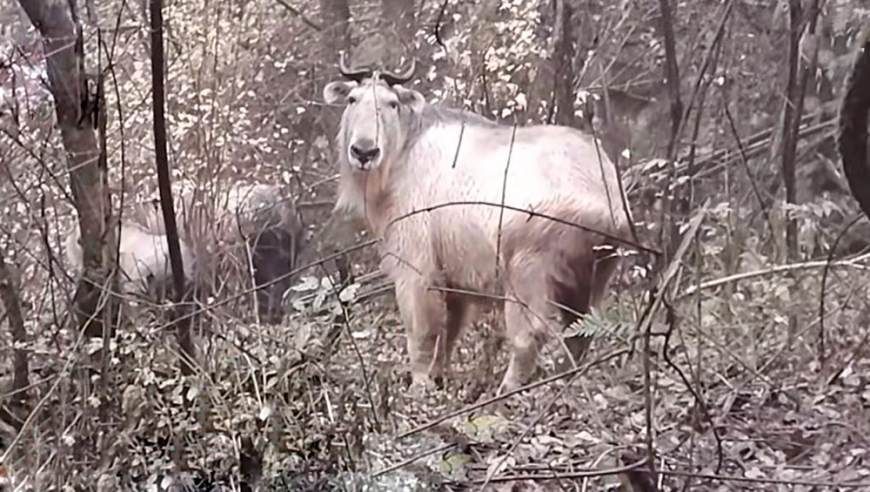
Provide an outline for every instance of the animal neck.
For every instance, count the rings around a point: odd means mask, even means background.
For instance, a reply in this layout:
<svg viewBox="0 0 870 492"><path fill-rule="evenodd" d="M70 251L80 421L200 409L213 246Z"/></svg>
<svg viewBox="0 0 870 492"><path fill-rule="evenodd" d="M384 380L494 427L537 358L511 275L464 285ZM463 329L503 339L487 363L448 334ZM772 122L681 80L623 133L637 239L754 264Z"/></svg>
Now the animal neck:
<svg viewBox="0 0 870 492"><path fill-rule="evenodd" d="M355 172L345 168L340 181L338 202L335 208L346 210L364 219L369 230L377 236L380 236L392 217L394 205L393 188L389 185L388 172L389 166L383 166L379 169L365 173Z"/></svg>

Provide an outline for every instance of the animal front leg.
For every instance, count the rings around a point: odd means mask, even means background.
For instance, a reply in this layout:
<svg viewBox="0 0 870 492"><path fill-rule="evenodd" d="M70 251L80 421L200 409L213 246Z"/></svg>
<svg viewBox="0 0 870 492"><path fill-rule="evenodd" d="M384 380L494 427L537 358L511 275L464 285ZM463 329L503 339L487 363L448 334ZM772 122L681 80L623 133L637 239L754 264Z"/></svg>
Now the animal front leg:
<svg viewBox="0 0 870 492"><path fill-rule="evenodd" d="M414 383L428 386L432 384L431 372L440 373L440 367L432 367L435 359L438 335L443 332L445 312L444 302L440 294L428 291L425 284L421 282L396 282L397 301L406 325L407 346L409 355L411 375Z"/></svg>
<svg viewBox="0 0 870 492"><path fill-rule="evenodd" d="M539 258L527 256L519 256L511 262L509 270L509 282L514 300L504 304L505 334L511 345L512 351L509 365L499 389L499 393L510 391L527 383L535 371L538 352L543 343L548 331L547 320L551 310L547 307L547 298L551 290L547 278L547 269Z"/></svg>
<svg viewBox="0 0 870 492"><path fill-rule="evenodd" d="M536 368L536 364L539 347L539 335L535 332L542 331L537 325L541 323L536 320L536 314L516 303L510 303L505 306L506 331L512 350L508 367L498 390L499 394L513 390L525 384L530 379Z"/></svg>
<svg viewBox="0 0 870 492"><path fill-rule="evenodd" d="M455 294L446 294L444 306L446 312L445 316L446 320L442 335L438 339L438 344L436 350L436 356L432 372L434 378L442 377L449 370L456 342L461 335L463 329L472 313L473 308L467 299Z"/></svg>

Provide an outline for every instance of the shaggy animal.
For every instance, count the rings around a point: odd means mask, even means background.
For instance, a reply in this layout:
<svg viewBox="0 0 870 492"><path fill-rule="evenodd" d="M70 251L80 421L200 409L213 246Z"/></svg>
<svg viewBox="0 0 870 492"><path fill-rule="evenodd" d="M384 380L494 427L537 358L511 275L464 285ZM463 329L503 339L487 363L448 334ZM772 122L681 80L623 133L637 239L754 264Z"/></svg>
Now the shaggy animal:
<svg viewBox="0 0 870 492"><path fill-rule="evenodd" d="M336 142L340 166L339 196L335 211L348 210L362 217L371 231L381 239L382 267L394 281L397 303L408 332L407 345L413 382L428 385L449 367L451 352L463 326L469 322L482 297L466 294L472 290L502 297L505 334L511 346L511 358L498 392L510 390L527 383L536 367L537 354L547 338L550 318L566 326L599 302L618 261L615 245L629 238L629 218L613 164L596 150L594 141L575 129L557 126L506 127L472 113L427 104L420 93L400 86L413 76L414 62L404 74L348 70L342 56L340 73L348 80L330 82L322 92L327 103L345 105Z"/></svg>
<svg viewBox="0 0 870 492"><path fill-rule="evenodd" d="M268 323L279 323L284 314L283 295L290 287L292 279L288 274L295 268L303 237L303 230L292 201L285 199L279 186L259 184L239 184L234 186L211 207L202 207L204 198L189 192L179 194L179 227L191 243L196 245L195 254L201 265L201 273L207 276L205 288L209 290L224 282L232 265L240 266L245 273L252 270L258 310L262 320ZM149 230L165 233L161 215L156 203L144 215ZM248 255L252 264L248 269Z"/></svg>
<svg viewBox="0 0 870 492"><path fill-rule="evenodd" d="M291 279L288 274L295 268L302 241L303 230L291 201L282 198L279 187L268 185L254 185L234 188L229 197L228 209L235 219L235 231L242 231L251 253L251 260L254 276L254 285L258 287L257 296L258 309L263 320L269 323L279 323L284 313L282 300L284 293L291 287Z"/></svg>
<svg viewBox="0 0 870 492"><path fill-rule="evenodd" d="M120 228L118 265L119 269L119 291L125 295L151 295L169 292L172 286L172 276L166 236L149 229L144 225L131 221L126 221ZM67 259L75 276L80 275L83 269L79 227L74 227L72 233L68 236L65 247ZM190 278L189 274L194 267L192 254L187 244L181 241L180 246L186 277Z"/></svg>

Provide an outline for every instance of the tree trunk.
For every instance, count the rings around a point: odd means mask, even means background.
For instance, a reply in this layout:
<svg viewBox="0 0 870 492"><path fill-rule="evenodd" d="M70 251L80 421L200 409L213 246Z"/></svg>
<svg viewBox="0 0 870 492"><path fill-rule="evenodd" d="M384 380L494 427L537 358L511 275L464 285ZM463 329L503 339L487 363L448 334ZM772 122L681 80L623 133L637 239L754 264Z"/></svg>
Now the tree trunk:
<svg viewBox="0 0 870 492"><path fill-rule="evenodd" d="M782 169L786 204L796 203L796 182L795 175L797 142L799 138L798 131L802 113L804 96L808 75L808 70L800 70L800 44L801 36L804 25L804 13L800 0L790 0L789 5L790 23L788 69L788 80L786 94L787 100L784 107L783 128ZM797 261L798 257L797 230L796 222L786 217L786 259L790 262ZM816 7L808 13L814 16L817 9L817 2ZM815 20L813 20L809 31L814 31Z"/></svg>
<svg viewBox="0 0 870 492"><path fill-rule="evenodd" d="M798 76L799 50L801 11L801 0L789 0L790 26L788 66L788 79L783 119L783 129L782 170L786 205L796 203L796 188L795 184L796 170L796 150L798 135L796 131L798 126L792 122L800 119L801 108L798 107ZM783 262L791 263L797 261L798 254L797 233L797 225L795 221L790 219L787 210L785 214L786 227L785 234L786 254ZM793 313L788 316L787 343L790 348L797 330L797 318ZM792 285L789 292L792 297L798 292Z"/></svg>
<svg viewBox="0 0 870 492"><path fill-rule="evenodd" d="M162 0L151 0L150 5L152 83L153 109L154 115L153 122L159 192L162 214L174 284L176 302L181 303L185 296L185 281L183 260L181 254L172 196L167 150L164 93L163 29ZM176 324L176 333L181 352L184 356L181 364L182 372L187 375L193 374L192 364L195 359L195 349L190 335L191 317L185 315L185 311L177 306L173 310L173 317Z"/></svg>
<svg viewBox="0 0 870 492"><path fill-rule="evenodd" d="M117 303L111 297L101 301L108 274L103 255L103 247L110 214L110 202L104 172L99 166L99 149L97 144L93 112L89 111L87 84L84 69L83 39L76 14L71 8L71 3L58 1L20 0L23 9L42 37L50 90L54 97L56 114L63 144L66 151L73 198L79 215L83 260L82 276L74 298L74 307L80 325L89 336L103 336L102 310ZM104 312L113 313L114 308Z"/></svg>
<svg viewBox="0 0 870 492"><path fill-rule="evenodd" d="M347 51L349 44L348 25L350 17L349 5L347 0L320 0L322 22L321 41L324 54L321 61L327 79L331 80L338 75L338 64L340 52ZM331 138L336 134L340 117L335 108L324 107L319 115L318 122L323 132ZM317 97L322 97L318 92Z"/></svg>
<svg viewBox="0 0 870 492"><path fill-rule="evenodd" d="M796 203L796 175L797 143L799 139L799 129L807 83L811 70L807 65L801 70L800 45L804 23L804 11L800 0L790 0L789 7L790 21L789 54L789 68L788 81L783 119L782 171L785 190L785 201L787 206ZM798 233L797 222L789 217L786 212L786 259L789 263L798 261L799 252L797 239ZM807 33L814 36L819 0L813 0L813 4L808 13L809 25ZM789 318L787 343L791 345L797 331L797 318L791 314ZM798 285L793 285L790 290L793 299L800 290Z"/></svg>
<svg viewBox="0 0 870 492"><path fill-rule="evenodd" d="M667 154L669 161L675 158L676 145L683 115L683 107L680 95L680 81L673 22L674 17L669 0L660 0L661 28L665 46L666 56L664 71L670 104L671 122L671 137L668 144Z"/></svg>
<svg viewBox="0 0 870 492"><path fill-rule="evenodd" d="M667 158L671 166L671 183L678 178L676 174L676 155L678 148L678 141L681 133L684 108L681 100L679 68L677 60L676 46L674 30L674 11L669 0L659 0L661 20L660 28L665 48L665 54L664 77L670 105L671 127L671 132L667 148ZM688 197L676 189L671 197L668 193L664 193L662 212L662 224L670 224L662 227L662 240L666 257L662 265L667 265L674 256L680 243L680 224L682 219L687 217L690 206ZM671 219L667 223L666 218Z"/></svg>
<svg viewBox="0 0 870 492"><path fill-rule="evenodd" d="M19 293L5 260L3 248L0 248L0 298L3 304L9 324L11 337L14 344L22 344L26 342L27 336L21 309ZM13 395L10 406L14 408L21 408L25 399L25 390L29 383L28 355L26 350L22 347L16 347L13 351L13 379L11 391Z"/></svg>
<svg viewBox="0 0 870 492"><path fill-rule="evenodd" d="M328 80L334 80L340 77L338 67L340 52L347 52L350 44L348 26L350 15L348 0L319 0L320 4L322 25L321 37L322 47L324 54L320 61L324 71L321 78ZM317 125L320 129L322 135L326 135L332 142L336 137L341 115L341 108L332 107L324 105L317 116ZM322 245L321 254L325 256L340 252L342 245L331 241L324 241ZM334 214L326 224L325 230L331 231L335 222L352 227L351 218L346 216L338 216ZM332 155L330 162L335 163L335 146L330 144L328 152ZM319 91L315 97L323 98ZM330 262L336 268L335 262ZM332 170L337 171L337 167Z"/></svg>
<svg viewBox="0 0 870 492"><path fill-rule="evenodd" d="M870 23L863 31L858 41L857 54L841 105L838 146L842 159L844 171L852 193L866 216L870 219L870 165L867 148L868 114L870 110L870 93L867 89L870 85Z"/></svg>
<svg viewBox="0 0 870 492"><path fill-rule="evenodd" d="M322 21L322 29L321 33L326 62L327 66L337 66L339 52L347 49L349 42L349 33L348 28L350 16L350 12L348 0L320 0L320 4Z"/></svg>
<svg viewBox="0 0 870 492"><path fill-rule="evenodd" d="M553 116L555 112L555 124L575 127L574 102L575 95L574 88L574 74L573 61L575 52L574 47L574 39L572 31L572 23L573 9L567 0L555 0L554 31L554 44L552 65L554 73L553 102L551 106L549 120L553 122Z"/></svg>
<svg viewBox="0 0 870 492"><path fill-rule="evenodd" d="M382 24L384 28L394 30L405 44L411 44L414 40L416 13L414 0L382 0L382 10L381 14Z"/></svg>

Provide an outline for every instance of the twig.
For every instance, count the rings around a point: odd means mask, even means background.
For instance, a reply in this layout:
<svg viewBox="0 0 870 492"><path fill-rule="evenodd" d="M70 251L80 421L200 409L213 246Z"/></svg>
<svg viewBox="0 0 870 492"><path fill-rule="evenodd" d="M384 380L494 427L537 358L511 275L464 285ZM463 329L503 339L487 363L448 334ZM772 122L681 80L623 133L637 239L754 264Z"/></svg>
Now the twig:
<svg viewBox="0 0 870 492"><path fill-rule="evenodd" d="M274 0L292 14L301 19L303 23L307 25L318 32L322 31L322 27L313 21L308 18L302 11L291 5L284 0Z"/></svg>
<svg viewBox="0 0 870 492"><path fill-rule="evenodd" d="M727 168L733 162L737 161L740 157L739 153L735 153L729 148L708 153L691 164L683 158L676 164L677 172L698 179L711 177ZM749 159L765 152L770 146L771 135L774 128L768 128L744 139L746 143L746 158ZM809 122L820 115L815 113L804 116L802 120L806 123L801 127L800 138L806 138L836 125L836 116L815 125ZM681 186L679 182L673 186Z"/></svg>
<svg viewBox="0 0 870 492"><path fill-rule="evenodd" d="M429 450L423 452L381 470L370 475L369 478L373 479L390 472L404 467L418 460L440 452L446 451L457 446L457 443L449 443L439 447Z"/></svg>
<svg viewBox="0 0 870 492"><path fill-rule="evenodd" d="M36 405L25 420L16 436L8 445L5 451L0 458L0 464L7 462L7 459L18 443L24 436L29 426L40 413L40 411L62 382L67 380L63 376L77 359L76 355L92 322L96 319L96 315L104 308L108 297L107 292L105 289L101 295L97 307L85 322L81 324L77 339L70 352L70 356L63 366L56 380Z"/></svg>
<svg viewBox="0 0 870 492"><path fill-rule="evenodd" d="M341 320L341 324L359 361L361 374L366 392L369 402L373 419L375 423L376 430L380 432L381 425L377 413L372 391L365 360L360 349L353 336L350 324L350 315L346 303L340 298L339 291L340 286L333 281L331 277L327 276L331 288L337 297L342 313ZM318 265L323 270L323 264Z"/></svg>
<svg viewBox="0 0 870 492"><path fill-rule="evenodd" d="M691 286L679 296L677 300L692 294L698 290L704 290L720 286L728 283L771 274L826 267L827 265L834 266L847 266L865 269L870 269L870 268L856 265L862 261L870 258L870 252L850 260L843 260L835 262L830 262L823 260L775 266L767 269L741 273L702 283L697 286Z"/></svg>
<svg viewBox="0 0 870 492"><path fill-rule="evenodd" d="M443 25L442 23L445 15L449 0L445 0L441 7L434 27L434 34L437 44L443 48L446 53L447 48L441 36L441 32Z"/></svg>
<svg viewBox="0 0 870 492"><path fill-rule="evenodd" d="M412 211L391 220L386 227L384 234L396 223L400 221L422 213L426 213L452 206L459 206L480 205L507 209L516 212L526 214L530 217L537 217L546 219L561 224L598 234L606 238L641 251L653 254L657 256L662 253L654 248L641 245L633 242L595 229L591 227L581 225L556 217L526 209L497 203L482 201L453 201L451 202L439 204Z"/></svg>
<svg viewBox="0 0 870 492"><path fill-rule="evenodd" d="M503 482L533 480L561 480L604 476L620 474L640 469L647 465L647 459L645 458L634 463L624 466L604 469L592 470L585 470L570 472L524 475L505 475L493 477L489 482ZM483 479L479 479L472 482L473 484L481 483Z"/></svg>
<svg viewBox="0 0 870 492"><path fill-rule="evenodd" d="M638 323L638 332L643 333L644 341L643 376L643 387L645 407L645 418L647 426L646 444L649 459L653 459L652 416L652 397L650 373L651 369L650 350L652 330L652 320L665 300L668 286L676 274L680 266L682 258L685 254L707 212L708 199L689 223L681 242L674 252L672 259L651 292L651 300L642 315Z"/></svg>
<svg viewBox="0 0 870 492"><path fill-rule="evenodd" d="M728 105L724 104L724 110L733 136L738 148L740 157L739 162L741 163L749 181L753 192L757 199L762 212L768 225L771 234L775 234L775 230L767 208L759 190L755 177L749 168L747 155L742 142L738 133Z"/></svg>
<svg viewBox="0 0 870 492"><path fill-rule="evenodd" d="M505 206L506 193L508 173L510 168L511 159L518 125L516 123L513 125L506 164L504 173L502 186L501 201L499 209L499 218L497 232L496 254L495 259L496 262L495 269L496 278L498 278L499 268L499 262L501 247L503 228L503 222Z"/></svg>
<svg viewBox="0 0 870 492"><path fill-rule="evenodd" d="M717 445L717 466L716 471L721 470L724 458L724 454L722 444L722 440L709 412L707 403L702 397L700 393L691 383L680 367L672 360L669 354L670 350L669 343L672 335L676 328L676 316L674 308L670 303L666 301L665 306L667 310L668 330L665 336L664 344L661 352L665 363L673 369L679 376L688 390L693 396L703 411L703 415L708 423L716 441ZM694 373L697 381L698 372L696 370ZM689 362L689 368L691 371L691 362Z"/></svg>

